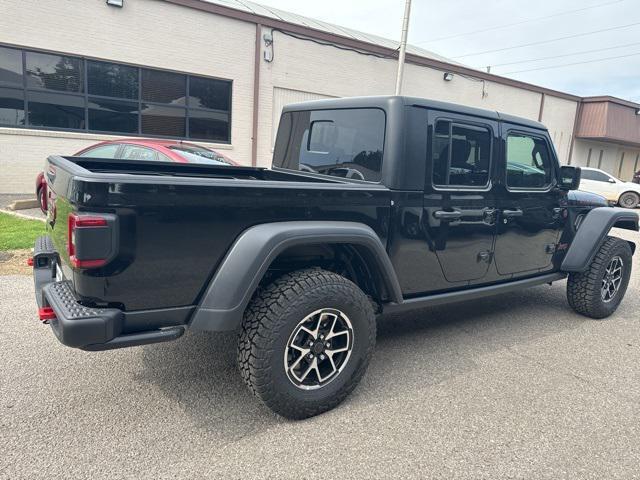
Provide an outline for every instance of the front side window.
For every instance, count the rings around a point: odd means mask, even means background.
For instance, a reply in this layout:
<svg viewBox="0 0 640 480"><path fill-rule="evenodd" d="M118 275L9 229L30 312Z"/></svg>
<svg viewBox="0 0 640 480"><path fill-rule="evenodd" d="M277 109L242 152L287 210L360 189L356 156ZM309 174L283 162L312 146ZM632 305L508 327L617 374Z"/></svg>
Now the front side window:
<svg viewBox="0 0 640 480"><path fill-rule="evenodd" d="M508 188L536 189L545 188L551 185L553 177L553 164L551 160L550 152L546 142L543 138L530 136L526 134L514 133L510 133L507 138L507 160L506 164L507 168L506 182Z"/></svg>
<svg viewBox="0 0 640 480"><path fill-rule="evenodd" d="M491 143L492 136L489 128L456 123L446 120L437 121L434 130L432 153L433 163L433 173L432 177L434 186L449 187L484 187L488 185L490 173Z"/></svg>
<svg viewBox="0 0 640 480"><path fill-rule="evenodd" d="M378 182L381 178L385 130L385 114L381 109L367 108L361 109L326 110L291 112L284 113L281 119L274 155L274 166L284 168L359 180Z"/></svg>

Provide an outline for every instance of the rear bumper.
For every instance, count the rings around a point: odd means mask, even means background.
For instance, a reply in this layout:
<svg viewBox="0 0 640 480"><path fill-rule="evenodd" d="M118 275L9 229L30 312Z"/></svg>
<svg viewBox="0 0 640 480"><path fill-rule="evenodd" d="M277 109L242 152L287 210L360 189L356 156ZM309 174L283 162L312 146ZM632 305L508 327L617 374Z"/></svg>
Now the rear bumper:
<svg viewBox="0 0 640 480"><path fill-rule="evenodd" d="M34 250L34 276L36 299L39 307L51 307L56 317L48 321L55 335L62 344L72 347L95 351L112 349L167 341L179 338L186 329L181 325L129 333L125 333L126 312L113 308L94 308L85 306L79 303L70 281L55 281L55 272L59 259L49 237L45 236L37 238Z"/></svg>

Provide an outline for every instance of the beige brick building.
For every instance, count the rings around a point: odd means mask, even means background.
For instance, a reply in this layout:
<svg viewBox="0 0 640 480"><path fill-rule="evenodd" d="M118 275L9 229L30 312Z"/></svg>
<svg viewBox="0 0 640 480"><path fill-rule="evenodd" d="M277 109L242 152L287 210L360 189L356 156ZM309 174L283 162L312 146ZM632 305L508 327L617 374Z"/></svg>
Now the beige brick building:
<svg viewBox="0 0 640 480"><path fill-rule="evenodd" d="M48 154L71 154L98 141L126 136L169 136L211 146L243 164L269 165L281 107L288 103L328 97L390 94L394 91L396 64L395 42L243 1L223 0L124 0L122 9L97 0L4 0L0 20L0 193L31 193L35 177ZM408 52L403 93L500 111L541 121L548 126L561 162L595 166L628 180L640 166L640 105L608 96L586 99L471 69L413 46ZM143 92L131 97L112 86L95 82L94 65L111 65L109 72L135 71ZM46 75L47 58L63 58L67 82L77 65L80 82L70 94ZM186 79L189 94L176 94L173 99L145 84L161 86L167 78ZM114 132L119 123L101 123L105 110L133 119L130 130ZM219 87L231 91L228 103L214 90ZM205 85L202 96L195 93L198 82ZM452 80L444 80L445 71L453 74ZM206 94L216 103L207 105Z"/></svg>

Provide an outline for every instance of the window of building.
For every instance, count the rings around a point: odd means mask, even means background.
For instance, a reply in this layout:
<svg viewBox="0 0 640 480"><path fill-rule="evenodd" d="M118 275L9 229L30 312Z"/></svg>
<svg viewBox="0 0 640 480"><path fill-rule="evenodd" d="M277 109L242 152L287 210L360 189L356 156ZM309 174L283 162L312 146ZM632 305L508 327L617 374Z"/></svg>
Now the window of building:
<svg viewBox="0 0 640 480"><path fill-rule="evenodd" d="M553 178L553 164L550 157L550 152L546 141L542 138L530 136L525 134L512 133L507 136L507 156L506 160L507 172L506 180L508 187L513 188L536 189L548 187L551 183Z"/></svg>
<svg viewBox="0 0 640 480"><path fill-rule="evenodd" d="M328 110L288 112L283 115L280 123L274 156L274 166L279 167L334 176L376 182L381 180L381 174L386 120L384 112L379 109L359 109Z"/></svg>
<svg viewBox="0 0 640 480"><path fill-rule="evenodd" d="M432 155L433 163L433 185L444 187L484 187L488 185L490 174L491 142L492 136L489 128L457 123L446 120L437 121L434 129Z"/></svg>
<svg viewBox="0 0 640 480"><path fill-rule="evenodd" d="M12 48L0 47L0 125L151 136L194 139L230 144L230 124L232 85L231 81L81 58L67 55L28 51Z"/></svg>

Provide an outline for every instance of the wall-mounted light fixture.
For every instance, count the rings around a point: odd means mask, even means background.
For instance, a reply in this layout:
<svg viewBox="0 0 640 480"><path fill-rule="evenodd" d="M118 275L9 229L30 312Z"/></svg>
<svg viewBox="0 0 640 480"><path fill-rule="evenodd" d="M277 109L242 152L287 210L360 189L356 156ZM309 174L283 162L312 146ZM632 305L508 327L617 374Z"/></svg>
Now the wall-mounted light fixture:
<svg viewBox="0 0 640 480"><path fill-rule="evenodd" d="M454 75L453 73L449 72L445 72L443 76L444 81L451 81L453 79Z"/></svg>
<svg viewBox="0 0 640 480"><path fill-rule="evenodd" d="M107 5L117 7L122 8L124 4L124 0L106 0Z"/></svg>

